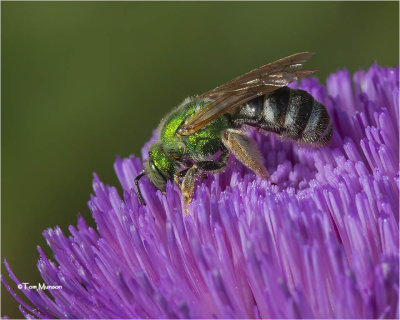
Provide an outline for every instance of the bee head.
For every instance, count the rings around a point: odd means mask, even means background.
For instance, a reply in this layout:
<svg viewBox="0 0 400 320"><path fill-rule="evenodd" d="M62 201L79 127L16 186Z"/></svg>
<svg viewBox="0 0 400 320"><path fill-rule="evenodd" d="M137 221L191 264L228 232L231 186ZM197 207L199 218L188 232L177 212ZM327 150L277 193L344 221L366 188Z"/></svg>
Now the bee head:
<svg viewBox="0 0 400 320"><path fill-rule="evenodd" d="M156 188L164 193L166 190L166 185L168 180L173 180L176 170L177 166L174 161L174 160L168 157L163 150L160 144L156 143L150 148L149 152L148 157L144 162L145 170L136 177L135 181L136 187L136 191L139 199L142 204L146 204L144 200L141 193L138 181L142 176L147 175L149 176L150 180Z"/></svg>
<svg viewBox="0 0 400 320"><path fill-rule="evenodd" d="M175 164L174 160L168 157L164 152L160 144L157 143L152 146L149 151L148 159L145 160L144 164L145 170L140 174L136 177L135 181L137 189L137 194L141 203L145 205L139 186L138 181L142 176L146 174L149 176L150 180L156 188L164 193L166 190L166 185L168 180L173 180L177 165Z"/></svg>

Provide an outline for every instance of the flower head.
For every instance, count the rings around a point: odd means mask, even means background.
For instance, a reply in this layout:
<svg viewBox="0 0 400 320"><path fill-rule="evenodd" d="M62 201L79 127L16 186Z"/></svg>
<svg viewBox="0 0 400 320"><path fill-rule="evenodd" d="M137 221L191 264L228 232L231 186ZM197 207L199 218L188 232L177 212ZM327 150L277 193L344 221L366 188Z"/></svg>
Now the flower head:
<svg viewBox="0 0 400 320"><path fill-rule="evenodd" d="M398 292L399 272L399 103L399 68L381 68L376 63L367 71L359 71L351 77L345 69L329 76L326 88L315 79L304 79L299 86L327 107L335 127L332 143L327 147L316 149L282 141L275 136L264 136L254 130L249 132L258 144L275 186L256 178L254 174L232 158L225 173L210 176L197 185L189 216L184 218L180 192L174 184L168 183L165 197L145 178L140 183L147 206L140 205L135 192L134 179L142 168L140 159L133 156L127 159L117 158L114 167L123 189L122 198L115 188L104 185L95 174L93 185L94 193L88 203L98 230L88 226L81 216L76 227L70 225L68 238L58 227L43 232L48 244L54 253L54 263L39 249L38 267L46 284L63 287L47 291L21 289L29 303L23 301L10 289L21 304L20 310L27 317L52 318L352 318L399 318ZM20 283L5 262L10 277L16 284ZM143 158L147 153L149 143L143 148Z"/></svg>

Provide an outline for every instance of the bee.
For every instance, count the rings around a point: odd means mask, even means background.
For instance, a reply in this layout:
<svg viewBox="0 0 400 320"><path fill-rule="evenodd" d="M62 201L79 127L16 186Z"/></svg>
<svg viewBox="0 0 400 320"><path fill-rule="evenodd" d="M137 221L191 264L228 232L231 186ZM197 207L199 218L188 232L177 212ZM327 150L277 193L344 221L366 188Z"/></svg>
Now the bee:
<svg viewBox="0 0 400 320"><path fill-rule="evenodd" d="M148 158L144 160L144 170L135 178L136 190L140 203L145 204L139 185L139 179L147 174L155 187L165 193L167 181L175 181L182 193L185 209L185 215L189 214L188 207L192 199L196 180L200 177L221 172L226 166L230 153L262 179L269 179L269 174L263 163L263 159L255 142L240 129L245 125L252 126L294 141L316 146L325 146L332 137L333 128L326 108L305 91L286 87L290 83L310 75L318 70L312 69L303 69L303 64L314 54L311 52L301 52L262 66L238 77L212 90L201 95L187 98L162 120L158 128L159 138L149 149Z"/></svg>

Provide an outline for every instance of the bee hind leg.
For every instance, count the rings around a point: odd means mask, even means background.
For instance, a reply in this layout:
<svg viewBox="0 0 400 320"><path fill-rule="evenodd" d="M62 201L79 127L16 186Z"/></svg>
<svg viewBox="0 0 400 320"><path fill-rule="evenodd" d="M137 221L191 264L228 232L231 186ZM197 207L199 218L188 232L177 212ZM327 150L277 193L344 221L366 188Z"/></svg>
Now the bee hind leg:
<svg viewBox="0 0 400 320"><path fill-rule="evenodd" d="M269 179L269 174L263 163L263 159L261 154L258 149L256 143L242 132L238 130L232 129L228 129L223 131L221 137L223 143L228 150L234 154L234 155L240 162L253 171L261 178L267 180Z"/></svg>

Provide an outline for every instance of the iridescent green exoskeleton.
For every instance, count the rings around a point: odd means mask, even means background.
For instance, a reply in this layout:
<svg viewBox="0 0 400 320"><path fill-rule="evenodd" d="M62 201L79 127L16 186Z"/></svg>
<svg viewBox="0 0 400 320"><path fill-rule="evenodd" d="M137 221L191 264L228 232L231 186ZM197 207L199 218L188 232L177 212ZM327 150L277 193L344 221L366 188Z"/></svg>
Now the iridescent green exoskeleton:
<svg viewBox="0 0 400 320"><path fill-rule="evenodd" d="M193 195L196 179L204 174L217 173L224 170L230 152L241 162L263 179L268 179L269 175L257 146L241 129L243 125L250 125L296 141L318 146L325 145L329 142L332 135L332 125L325 107L303 90L290 89L285 85L309 75L316 71L302 69L303 64L314 53L304 52L292 55L263 66L238 77L202 95L188 98L164 118L158 127L159 139L150 148L148 158L144 162L144 171L135 178L140 203L145 204L139 186L139 179L146 174L157 189L165 193L167 181L175 181L182 192L186 215Z"/></svg>

